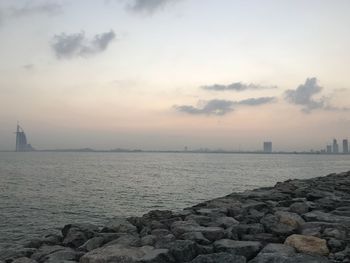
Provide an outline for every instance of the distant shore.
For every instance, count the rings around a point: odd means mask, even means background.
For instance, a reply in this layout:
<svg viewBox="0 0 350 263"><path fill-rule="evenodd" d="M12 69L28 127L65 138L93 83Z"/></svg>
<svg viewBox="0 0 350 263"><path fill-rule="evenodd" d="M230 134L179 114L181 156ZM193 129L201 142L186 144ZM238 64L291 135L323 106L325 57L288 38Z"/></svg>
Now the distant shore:
<svg viewBox="0 0 350 263"><path fill-rule="evenodd" d="M330 155L335 156L350 155L350 153L330 153L318 151L278 151L269 153L261 151L236 151L214 150L186 150L188 151L182 150L147 150L133 149L129 150L127 149L105 150L97 150L89 148L84 148L82 149L47 149L43 150L27 151L30 152L64 152L87 153L193 153L216 154L260 154L264 155L283 154L296 154L319 155ZM0 152L16 152L9 150L0 150Z"/></svg>
<svg viewBox="0 0 350 263"><path fill-rule="evenodd" d="M350 171L306 180L290 180L268 187L232 194L204 202L177 212L162 210L151 211L141 217L115 218L102 227L88 224L71 224L63 227L61 233L45 235L42 239L35 239L22 246L14 246L0 252L0 262L27 263L77 262L86 263L117 262L150 262L154 263L177 262L203 263L208 262L249 262L253 263L268 262L307 262L349 262L350 258Z"/></svg>

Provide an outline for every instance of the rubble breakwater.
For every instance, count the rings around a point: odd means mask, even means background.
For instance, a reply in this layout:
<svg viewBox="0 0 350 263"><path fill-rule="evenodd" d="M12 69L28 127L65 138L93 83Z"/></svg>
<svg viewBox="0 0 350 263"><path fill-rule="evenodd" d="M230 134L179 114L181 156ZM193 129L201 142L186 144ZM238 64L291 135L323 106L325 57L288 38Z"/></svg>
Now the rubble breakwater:
<svg viewBox="0 0 350 263"><path fill-rule="evenodd" d="M88 224L72 224L64 226L59 234L46 234L42 239L35 239L22 246L14 245L0 251L0 263L72 263L76 262L87 263L110 263L115 262L132 263L136 262L149 263L170 263L181 262L204 263L246 262L255 263L284 263L301 262L312 263L335 262L350 262L350 172L303 180L290 180L278 183L273 187L266 187L240 193L234 193L187 208L180 211L154 210L140 217L115 218L102 227Z"/></svg>

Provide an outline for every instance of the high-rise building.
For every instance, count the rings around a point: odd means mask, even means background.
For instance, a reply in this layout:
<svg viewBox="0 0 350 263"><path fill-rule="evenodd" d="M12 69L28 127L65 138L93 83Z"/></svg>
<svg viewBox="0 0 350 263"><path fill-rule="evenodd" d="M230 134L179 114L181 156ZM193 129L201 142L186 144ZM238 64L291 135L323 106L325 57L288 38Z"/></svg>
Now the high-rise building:
<svg viewBox="0 0 350 263"><path fill-rule="evenodd" d="M332 146L331 145L327 145L326 148L326 152L328 153L332 153Z"/></svg>
<svg viewBox="0 0 350 263"><path fill-rule="evenodd" d="M264 153L271 153L272 151L272 142L264 142L263 145L263 149Z"/></svg>
<svg viewBox="0 0 350 263"><path fill-rule="evenodd" d="M17 123L17 129L15 133L16 133L16 152L34 151L32 150L34 150L32 146L31 145L27 143L27 139L23 129Z"/></svg>
<svg viewBox="0 0 350 263"><path fill-rule="evenodd" d="M337 154L338 152L339 154L339 147L336 139L333 139L333 153Z"/></svg>
<svg viewBox="0 0 350 263"><path fill-rule="evenodd" d="M343 141L343 153L345 154L349 153L349 148L348 141L349 140L345 139Z"/></svg>

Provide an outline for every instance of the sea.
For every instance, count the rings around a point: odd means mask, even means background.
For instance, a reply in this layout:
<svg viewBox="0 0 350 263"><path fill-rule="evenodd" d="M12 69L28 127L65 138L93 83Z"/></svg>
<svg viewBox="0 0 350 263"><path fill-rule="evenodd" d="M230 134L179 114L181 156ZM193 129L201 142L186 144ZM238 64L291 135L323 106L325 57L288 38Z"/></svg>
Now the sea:
<svg viewBox="0 0 350 263"><path fill-rule="evenodd" d="M52 231L58 231L67 223L90 223L101 225L114 217L139 216L151 210L158 209L179 210L196 204L200 202L232 193L265 186L272 186L277 182L296 178L300 179L309 178L350 170L350 155L273 154L230 154L208 153L151 153L143 152L121 153L111 153L81 152L77 153L57 152L0 152L0 247L10 247L40 236Z"/></svg>

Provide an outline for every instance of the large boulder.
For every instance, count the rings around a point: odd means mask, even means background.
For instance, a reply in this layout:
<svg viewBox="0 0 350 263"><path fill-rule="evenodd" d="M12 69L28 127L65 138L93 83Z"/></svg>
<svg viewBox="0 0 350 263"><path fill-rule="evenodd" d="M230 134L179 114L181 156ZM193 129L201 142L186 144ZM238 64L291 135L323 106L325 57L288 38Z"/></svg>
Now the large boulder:
<svg viewBox="0 0 350 263"><path fill-rule="evenodd" d="M2 260L7 261L11 261L18 258L25 257L30 257L34 252L35 254L36 249L32 248L14 247L12 248L4 249L0 249L0 261Z"/></svg>
<svg viewBox="0 0 350 263"><path fill-rule="evenodd" d="M297 251L302 253L317 254L322 256L330 254L329 253L329 249L328 249L326 240L311 236L299 235L295 234L290 236L286 239L284 244L287 245L294 247Z"/></svg>
<svg viewBox="0 0 350 263"><path fill-rule="evenodd" d="M18 258L11 262L14 263L37 263L36 261L27 257L20 257L22 258Z"/></svg>
<svg viewBox="0 0 350 263"><path fill-rule="evenodd" d="M191 261L191 263L246 263L246 261L245 257L231 254L232 253L226 253L222 252L220 253L216 253L205 255L201 255L197 256L194 260Z"/></svg>
<svg viewBox="0 0 350 263"><path fill-rule="evenodd" d="M236 255L240 255L246 257L247 259L251 259L256 256L261 249L263 245L259 242L251 241L239 241L227 239L223 239L215 242L214 243L214 248L216 252L223 252L232 253Z"/></svg>
<svg viewBox="0 0 350 263"><path fill-rule="evenodd" d="M134 247L125 247L118 245L113 245L104 247L93 250L87 253L80 258L80 263L112 263L116 262L131 263L156 263L167 263L174 262L174 260L169 253L169 249L156 249L152 246Z"/></svg>
<svg viewBox="0 0 350 263"><path fill-rule="evenodd" d="M40 263L43 262L44 262L50 258L53 259L65 254L66 256L67 254L72 255L72 253L75 253L73 249L57 245L52 246L44 245L38 249L30 258ZM56 256L51 257L51 255L55 255L56 254ZM60 252L59 254L56 253Z"/></svg>

